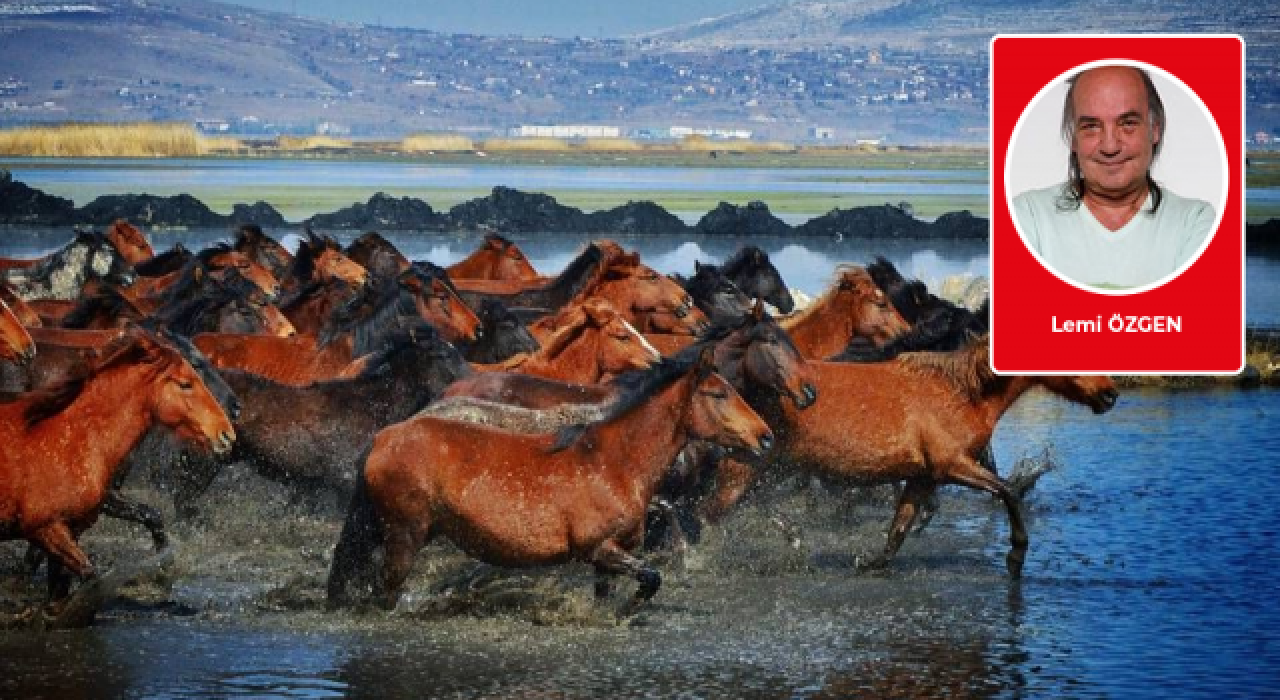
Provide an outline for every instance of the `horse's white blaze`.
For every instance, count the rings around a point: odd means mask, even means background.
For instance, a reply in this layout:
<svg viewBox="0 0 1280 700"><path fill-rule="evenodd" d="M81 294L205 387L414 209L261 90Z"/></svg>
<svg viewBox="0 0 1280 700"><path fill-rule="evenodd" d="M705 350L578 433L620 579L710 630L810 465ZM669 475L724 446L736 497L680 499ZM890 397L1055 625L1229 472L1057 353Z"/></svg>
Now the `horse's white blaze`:
<svg viewBox="0 0 1280 700"><path fill-rule="evenodd" d="M636 337L641 345L650 355L650 359L655 362L661 359L661 354L648 342L646 338L635 329L630 323L623 319L620 319L625 326L632 335Z"/></svg>

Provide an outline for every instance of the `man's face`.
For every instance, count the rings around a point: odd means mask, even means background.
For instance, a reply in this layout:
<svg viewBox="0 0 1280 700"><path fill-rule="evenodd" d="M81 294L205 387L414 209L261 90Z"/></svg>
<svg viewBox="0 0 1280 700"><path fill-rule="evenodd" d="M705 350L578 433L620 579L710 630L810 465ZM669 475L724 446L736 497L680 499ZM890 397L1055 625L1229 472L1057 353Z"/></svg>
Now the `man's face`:
<svg viewBox="0 0 1280 700"><path fill-rule="evenodd" d="M1075 118L1072 147L1078 158L1087 194L1107 198L1120 197L1138 190L1144 185L1153 158L1154 146L1161 136L1157 129L1153 130L1149 117L1149 106L1142 78L1136 69L1122 66L1113 66L1088 70L1078 78L1073 96Z"/></svg>

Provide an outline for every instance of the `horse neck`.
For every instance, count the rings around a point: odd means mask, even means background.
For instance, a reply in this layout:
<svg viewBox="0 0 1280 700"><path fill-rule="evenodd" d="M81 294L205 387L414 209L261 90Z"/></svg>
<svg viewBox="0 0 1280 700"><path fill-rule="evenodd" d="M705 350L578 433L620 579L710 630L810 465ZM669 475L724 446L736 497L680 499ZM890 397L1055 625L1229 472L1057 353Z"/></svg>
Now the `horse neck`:
<svg viewBox="0 0 1280 700"><path fill-rule="evenodd" d="M587 434L581 440L591 440L594 448L587 461L604 464L607 469L637 480L644 491L644 503L648 501L669 466L689 440L685 421L693 395L694 377L692 373L674 381L644 402L618 417L599 426L596 435Z"/></svg>
<svg viewBox="0 0 1280 700"><path fill-rule="evenodd" d="M73 402L57 415L49 417L33 428L31 432L48 431L59 433L63 444L80 445L82 450L77 460L90 484L105 488L117 469L150 428L153 421L152 412L147 405L151 392L147 384L151 381L149 365L133 364L106 370L88 379L83 389Z"/></svg>
<svg viewBox="0 0 1280 700"><path fill-rule="evenodd" d="M478 252L473 254L455 264L448 267L447 271L452 278L480 279L490 279L489 275L491 266L486 264L480 259Z"/></svg>
<svg viewBox="0 0 1280 700"><path fill-rule="evenodd" d="M1032 376L995 376L984 389L983 393L977 404L990 431L994 431L995 425L1002 416L1019 398L1036 384L1036 378Z"/></svg>
<svg viewBox="0 0 1280 700"><path fill-rule="evenodd" d="M832 308L830 301L816 304L798 316L779 323L790 336L794 344L807 359L824 359L841 352L852 337L854 325L848 315Z"/></svg>
<svg viewBox="0 0 1280 700"><path fill-rule="evenodd" d="M598 382L602 374L596 355L596 346L600 339L588 338L589 332L585 330L562 348L554 356L547 353L550 348L545 346L534 353L518 369L522 373L545 378L582 383L591 383Z"/></svg>

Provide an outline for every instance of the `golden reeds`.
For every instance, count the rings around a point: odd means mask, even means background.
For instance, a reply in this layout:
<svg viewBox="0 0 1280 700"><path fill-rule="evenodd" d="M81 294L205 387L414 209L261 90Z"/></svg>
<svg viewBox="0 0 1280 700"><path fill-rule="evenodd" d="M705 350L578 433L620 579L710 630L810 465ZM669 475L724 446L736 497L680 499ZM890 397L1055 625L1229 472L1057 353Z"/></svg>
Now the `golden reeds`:
<svg viewBox="0 0 1280 700"><path fill-rule="evenodd" d="M0 131L0 154L14 156L51 157L178 157L203 155L207 150L203 140L191 125L171 123L84 123L23 127Z"/></svg>

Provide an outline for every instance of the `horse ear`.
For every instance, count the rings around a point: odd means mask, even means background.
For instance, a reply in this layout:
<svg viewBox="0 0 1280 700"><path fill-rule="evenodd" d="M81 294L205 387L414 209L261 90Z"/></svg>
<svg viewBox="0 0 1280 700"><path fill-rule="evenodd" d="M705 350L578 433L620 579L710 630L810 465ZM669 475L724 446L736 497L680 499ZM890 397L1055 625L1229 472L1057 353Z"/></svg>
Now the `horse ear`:
<svg viewBox="0 0 1280 700"><path fill-rule="evenodd" d="M703 266L700 262L700 261L695 260L695 275L699 273L700 273L703 268Z"/></svg>
<svg viewBox="0 0 1280 700"><path fill-rule="evenodd" d="M765 316L766 312L765 311L763 300L757 299L751 311L751 317L757 322L761 321Z"/></svg>
<svg viewBox="0 0 1280 700"><path fill-rule="evenodd" d="M762 265L765 264L766 260L765 254L759 248L753 249L753 262L758 265Z"/></svg>

